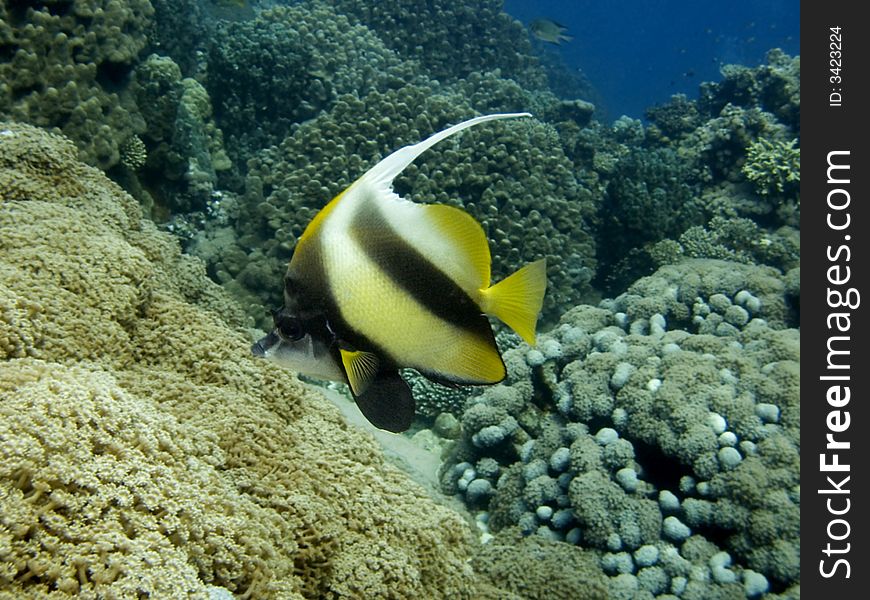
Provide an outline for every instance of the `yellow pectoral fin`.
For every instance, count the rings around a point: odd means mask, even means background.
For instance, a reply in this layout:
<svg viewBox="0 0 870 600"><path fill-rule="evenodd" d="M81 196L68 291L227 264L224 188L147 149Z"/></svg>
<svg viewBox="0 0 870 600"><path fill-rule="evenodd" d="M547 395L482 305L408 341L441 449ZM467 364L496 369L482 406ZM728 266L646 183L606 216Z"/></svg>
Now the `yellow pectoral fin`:
<svg viewBox="0 0 870 600"><path fill-rule="evenodd" d="M378 372L380 362L375 354L363 351L355 351L340 349L341 359L352 391L355 396L359 396L363 394L369 385L374 379Z"/></svg>
<svg viewBox="0 0 870 600"><path fill-rule="evenodd" d="M484 312L500 319L531 345L535 345L535 332L537 317L542 307L547 283L546 276L546 258L527 265L500 282L481 292L482 301L481 306Z"/></svg>

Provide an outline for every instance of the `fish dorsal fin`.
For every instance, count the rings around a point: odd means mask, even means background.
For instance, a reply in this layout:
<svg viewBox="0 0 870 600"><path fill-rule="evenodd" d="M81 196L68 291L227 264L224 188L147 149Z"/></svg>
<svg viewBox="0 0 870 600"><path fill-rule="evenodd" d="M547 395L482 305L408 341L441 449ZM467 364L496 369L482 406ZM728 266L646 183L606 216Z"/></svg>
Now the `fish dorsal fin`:
<svg viewBox="0 0 870 600"><path fill-rule="evenodd" d="M489 288L491 258L488 241L482 227L472 216L463 210L447 205L416 205L421 207L428 220L436 227L437 231L452 250L438 265L449 275L467 292Z"/></svg>
<svg viewBox="0 0 870 600"><path fill-rule="evenodd" d="M376 377L380 366L380 362L375 354L369 352L356 350L348 350L341 348L340 353L342 362L349 384L354 395L359 396L363 394L371 383Z"/></svg>
<svg viewBox="0 0 870 600"><path fill-rule="evenodd" d="M459 123L441 131L418 143L402 147L383 159L362 176L361 180L366 181L382 189L391 190L393 180L412 162L421 154L439 142L463 130L484 122L493 120L533 116L529 113L501 113L476 117Z"/></svg>
<svg viewBox="0 0 870 600"><path fill-rule="evenodd" d="M297 261L297 254L305 254L305 247L309 245L309 241L318 237L333 214L343 214L338 219L345 227L353 212L339 210L340 206L357 206L369 199L390 206L390 211L407 216L411 214L410 223L417 226L412 231L420 231L419 224L427 224L428 206L406 201L392 190L393 180L418 156L439 142L463 130L488 121L531 116L531 113L501 113L481 116L461 122L435 134L418 143L402 147L381 160L325 206L308 225L297 243L293 261ZM473 235L473 228L464 221L473 220L470 216L458 217L454 214L447 216L448 210L436 209L440 214L438 231L453 232L453 236L464 241L462 247L469 254L464 257L472 266L458 269L465 272L458 277L469 285L478 282L489 282L489 260L483 270L483 256L480 243L473 241L477 237L486 242L486 237ZM436 258L444 254L445 244L440 242L433 247L424 240L418 249L428 256ZM450 264L457 265L463 263L461 258L454 254ZM404 216L397 219L402 222Z"/></svg>
<svg viewBox="0 0 870 600"><path fill-rule="evenodd" d="M494 120L532 116L528 113L504 113L475 117L445 129L416 144L405 146L386 157L362 176L355 184L355 200L367 199L375 201L382 207L390 227L406 236L406 241L456 282L468 294L475 298L478 291L489 287L491 258L487 238L482 228L472 216L460 209L444 205L425 205L407 201L396 194L392 189L393 180L418 156L439 142L474 125Z"/></svg>

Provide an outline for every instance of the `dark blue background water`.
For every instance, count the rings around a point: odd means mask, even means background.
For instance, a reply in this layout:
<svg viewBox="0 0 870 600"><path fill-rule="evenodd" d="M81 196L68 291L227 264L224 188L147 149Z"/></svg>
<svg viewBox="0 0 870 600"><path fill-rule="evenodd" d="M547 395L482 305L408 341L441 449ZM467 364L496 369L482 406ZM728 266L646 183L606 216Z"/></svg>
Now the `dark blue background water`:
<svg viewBox="0 0 870 600"><path fill-rule="evenodd" d="M560 47L544 44L542 50L559 53L569 67L580 69L603 96L606 113L611 120L625 114L640 119L646 107L667 101L673 93L684 93L695 99L700 81L719 81L719 65L733 63L756 67L770 48L779 47L791 55L799 54L799 0L731 0L724 2L673 0L625 0L618 2L582 0L504 0L504 10L527 25L534 18L547 17L565 26L574 39Z"/></svg>

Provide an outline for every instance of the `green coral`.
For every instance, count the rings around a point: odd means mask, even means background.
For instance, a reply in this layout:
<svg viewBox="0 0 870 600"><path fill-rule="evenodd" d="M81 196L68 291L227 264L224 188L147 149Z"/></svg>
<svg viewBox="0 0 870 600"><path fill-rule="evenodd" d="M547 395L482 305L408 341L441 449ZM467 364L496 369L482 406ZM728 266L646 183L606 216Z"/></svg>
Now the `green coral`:
<svg viewBox="0 0 870 600"><path fill-rule="evenodd" d="M680 144L680 151L683 157L696 163L698 168L713 181L737 181L740 176L739 166L748 146L759 138L783 139L788 135L788 129L771 114L763 111L757 107L746 108L728 103L718 114L686 137Z"/></svg>
<svg viewBox="0 0 870 600"><path fill-rule="evenodd" d="M607 240L599 252L600 269L599 282L605 292L621 291L632 281L647 272L648 267L637 253L637 249L665 238L678 236L689 228L705 222L709 208L700 201L699 187L689 168L672 148L647 148L637 146L630 148L626 154L617 158L609 173L598 233L599 238Z"/></svg>
<svg viewBox="0 0 870 600"><path fill-rule="evenodd" d="M664 104L656 105L646 110L645 115L655 128L652 135L665 141L676 140L697 128L702 124L702 117L695 101L690 101L685 94L677 94Z"/></svg>
<svg viewBox="0 0 870 600"><path fill-rule="evenodd" d="M768 54L768 64L753 68L731 65L724 68L722 82L701 84L701 99L691 101L681 95L648 110L649 126L621 118L609 129L594 123L574 136L567 146L574 162L587 170L580 177L591 189L601 189L604 196L597 233L600 267L595 283L607 293L617 294L638 277L650 273L658 266L690 257L708 257L771 265L786 270L797 262L799 245L791 232L799 227L799 150L792 141L800 131L792 109L799 106L799 60L774 50Z"/></svg>
<svg viewBox="0 0 870 600"><path fill-rule="evenodd" d="M287 7L279 7L261 12L253 19L239 22L223 21L219 23L207 53L208 88L212 96L218 118L228 138L235 162L244 171L244 161L257 150L278 144L290 131L292 125L311 119L330 107L340 95L351 93L363 95L369 90L396 87L415 78L411 65L402 62L366 27L352 22L327 4L318 1Z"/></svg>
<svg viewBox="0 0 870 600"><path fill-rule="evenodd" d="M0 118L13 119L60 131L75 142L85 161L106 170L121 161L119 147L134 135L143 133L145 127L136 105L125 89L124 82L147 43L147 31L152 22L153 8L148 0L71 0L66 2L0 3L0 55L9 58L0 62Z"/></svg>
<svg viewBox="0 0 870 600"><path fill-rule="evenodd" d="M147 149L143 141L139 137L134 135L119 148L121 164L127 168L135 171L144 166L147 160Z"/></svg>
<svg viewBox="0 0 870 600"><path fill-rule="evenodd" d="M434 0L426 3L410 4L401 0L332 0L338 11L355 19L377 33L384 43L405 59L417 61L433 79L449 82L480 72L499 70L503 76L534 87L543 87L545 82L544 71L538 67L523 25L503 12L501 0L486 0L471 2L456 2L452 0Z"/></svg>
<svg viewBox="0 0 870 600"><path fill-rule="evenodd" d="M763 196L773 195L784 196L790 196L798 191L800 182L800 148L796 147L797 138L787 142L762 138L750 144L746 151L746 160L742 168L743 173L749 181L753 183L759 194Z"/></svg>
<svg viewBox="0 0 870 600"><path fill-rule="evenodd" d="M130 89L146 123L146 129L142 135L149 149L149 158L142 175L149 188L149 195L136 194L141 203L147 207L158 220L165 220L169 213L184 213L205 209L217 186L217 174L230 168L231 164L224 148L222 131L216 125L209 96L205 88L195 79L182 77L180 67L170 58L151 53L135 70Z"/></svg>
<svg viewBox="0 0 870 600"><path fill-rule="evenodd" d="M800 240L799 231L791 227L784 226L774 231L768 231L759 226L755 221L745 218L715 216L706 226L694 226L687 229L679 236L678 241L670 239L655 243L648 248L649 255L657 266L676 263L685 258L702 258L732 260L744 263L753 263L773 266L785 272L800 263Z"/></svg>

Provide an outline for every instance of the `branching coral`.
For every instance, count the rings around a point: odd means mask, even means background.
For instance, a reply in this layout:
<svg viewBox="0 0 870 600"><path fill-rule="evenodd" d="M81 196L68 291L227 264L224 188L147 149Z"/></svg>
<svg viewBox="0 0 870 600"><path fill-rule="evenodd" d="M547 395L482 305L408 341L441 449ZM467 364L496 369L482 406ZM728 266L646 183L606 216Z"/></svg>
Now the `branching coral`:
<svg viewBox="0 0 870 600"><path fill-rule="evenodd" d="M764 196L770 195L789 196L798 190L800 182L800 149L795 146L798 140L794 139L789 142L761 138L749 145L746 151L746 159L742 171L746 178L754 184L758 193Z"/></svg>

